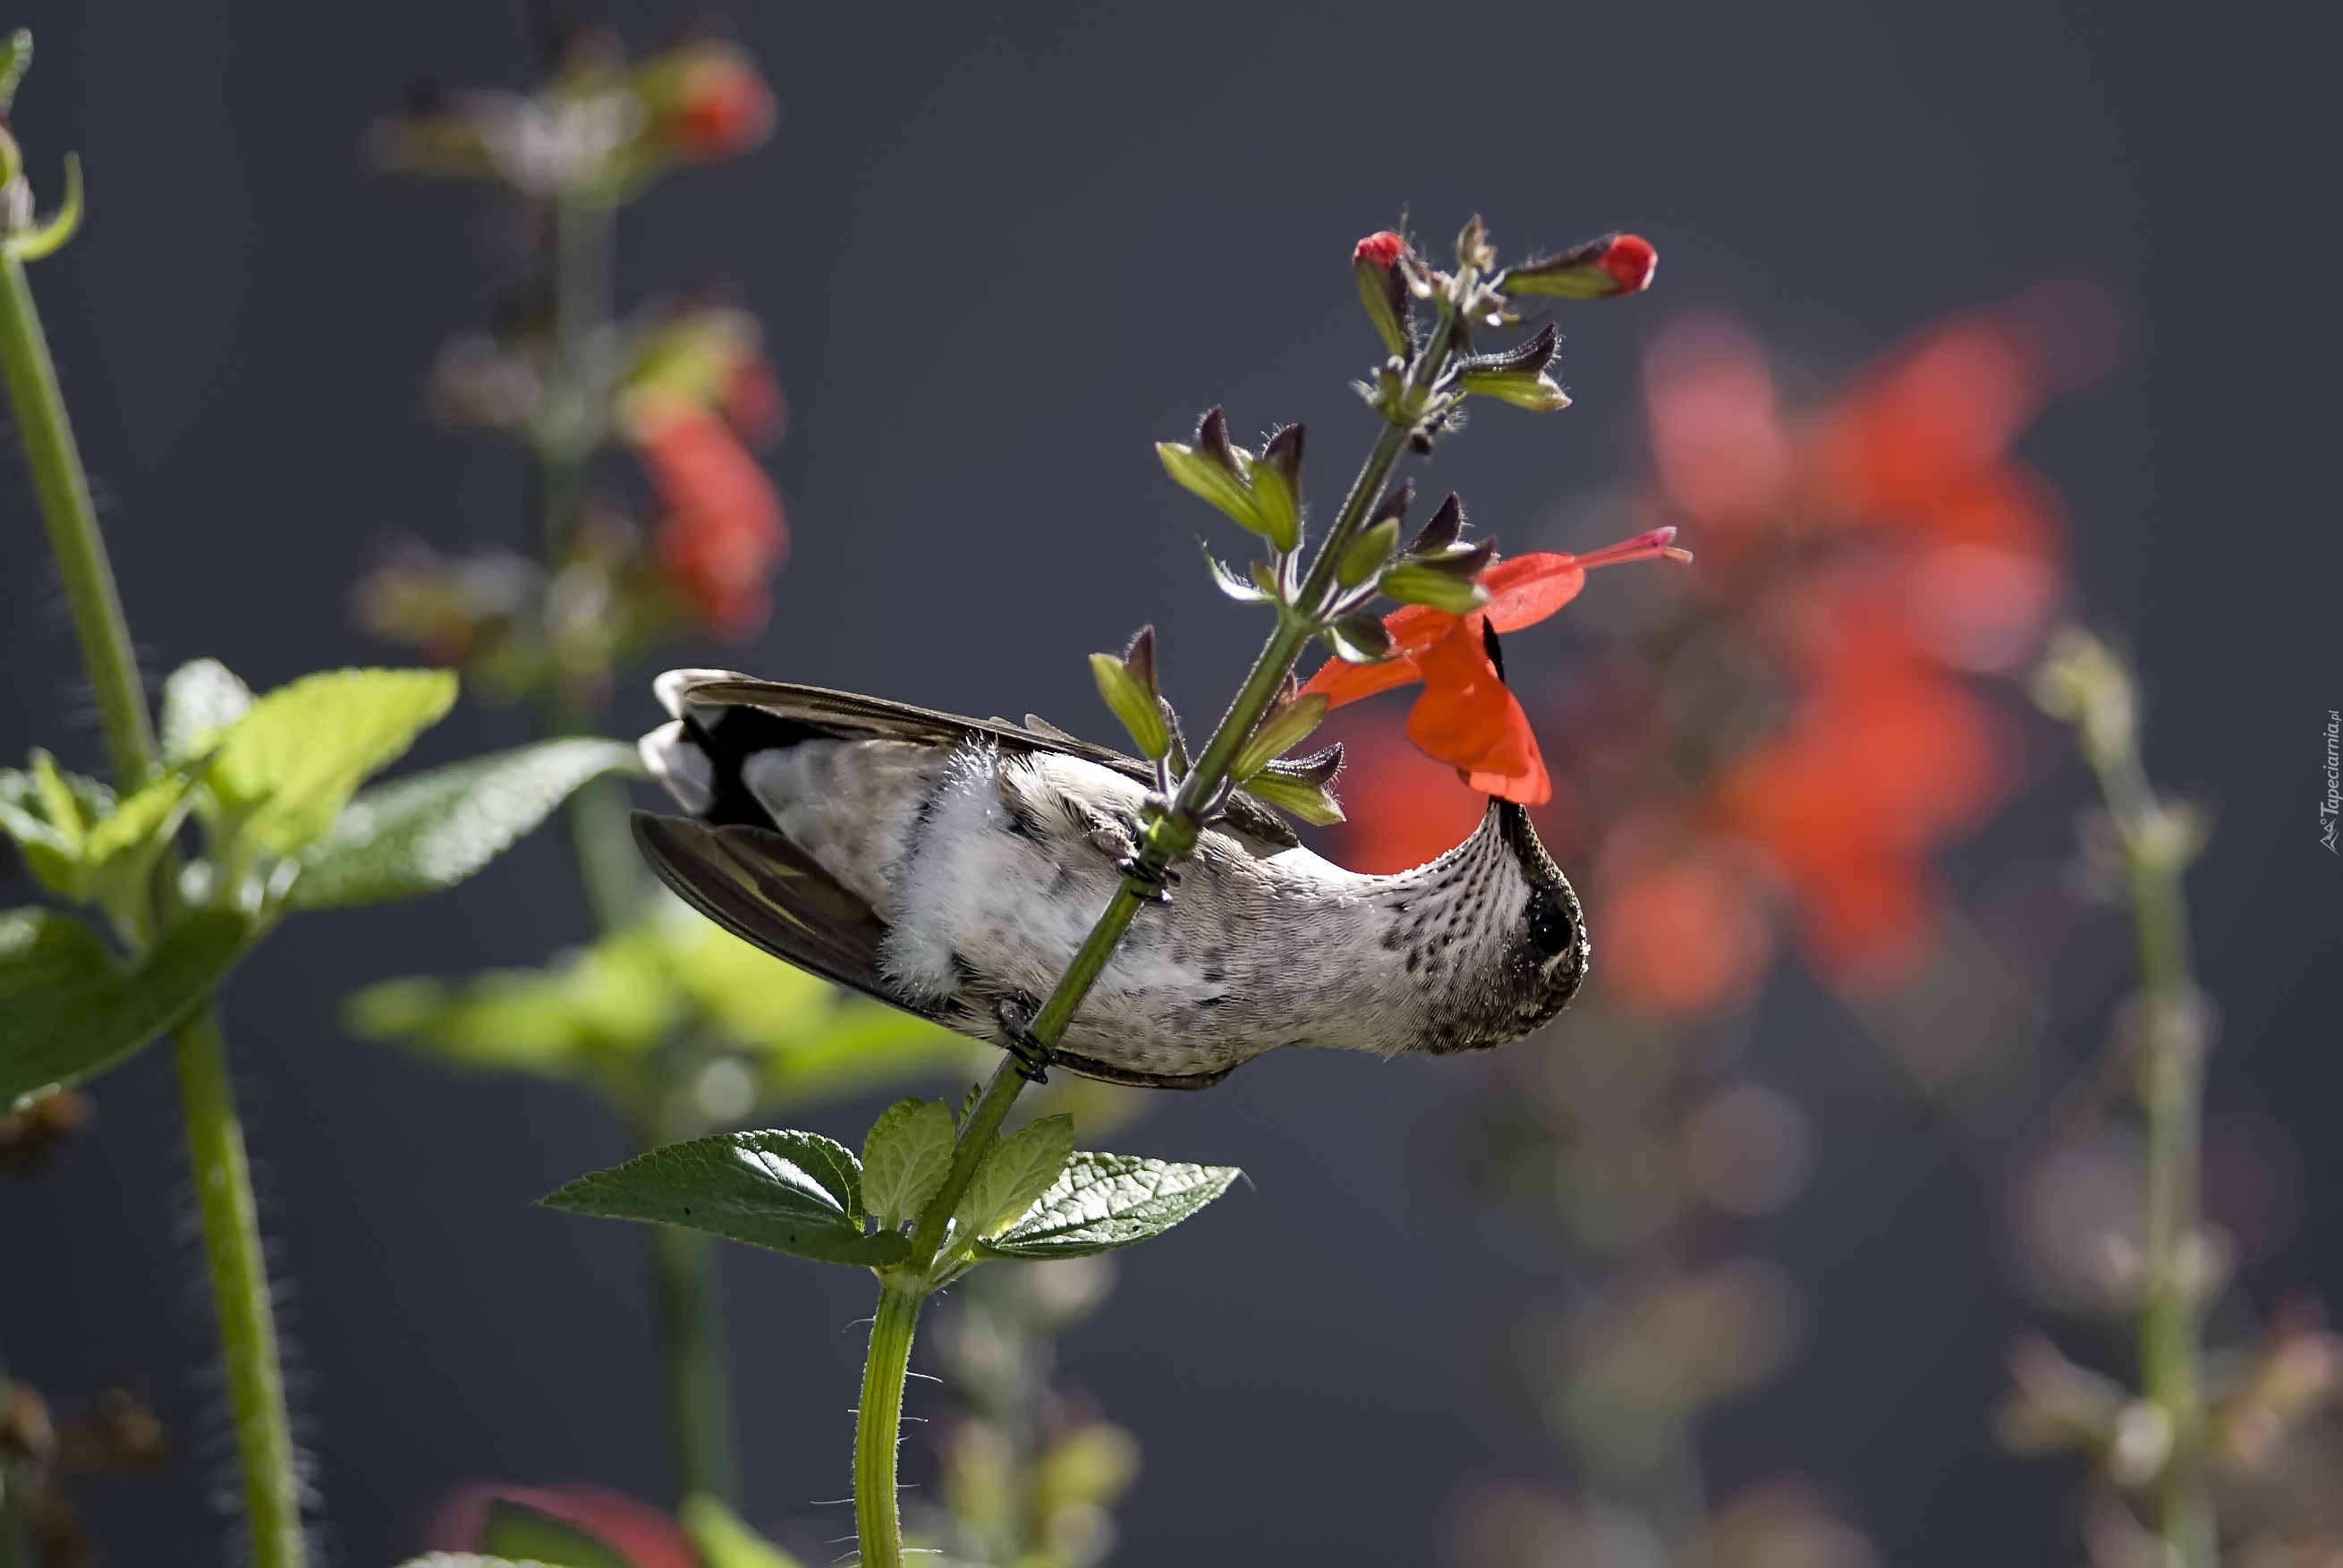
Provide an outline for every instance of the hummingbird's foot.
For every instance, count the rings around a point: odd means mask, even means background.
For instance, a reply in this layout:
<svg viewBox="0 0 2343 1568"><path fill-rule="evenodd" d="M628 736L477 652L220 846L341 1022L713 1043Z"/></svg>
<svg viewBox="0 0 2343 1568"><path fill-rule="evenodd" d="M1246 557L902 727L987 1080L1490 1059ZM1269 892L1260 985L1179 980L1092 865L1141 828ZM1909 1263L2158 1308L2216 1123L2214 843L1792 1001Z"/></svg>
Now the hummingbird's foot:
<svg viewBox="0 0 2343 1568"><path fill-rule="evenodd" d="M1031 1013L1021 1002L1014 999L1004 998L997 1004L996 1014L1008 1041L1006 1048L1015 1060L1020 1076L1035 1085L1047 1083L1046 1070L1051 1059L1051 1049L1031 1036Z"/></svg>
<svg viewBox="0 0 2343 1568"><path fill-rule="evenodd" d="M1148 899L1156 903L1171 903L1171 889L1179 881L1177 873L1168 869L1151 872L1142 862L1139 844L1131 831L1117 822L1095 819L1087 836L1091 845L1112 862L1120 874L1146 883Z"/></svg>
<svg viewBox="0 0 2343 1568"><path fill-rule="evenodd" d="M1125 876L1144 884L1147 897L1151 901L1169 905L1172 900L1172 889L1180 880L1178 871L1170 869L1150 869L1136 854L1117 862L1117 869Z"/></svg>

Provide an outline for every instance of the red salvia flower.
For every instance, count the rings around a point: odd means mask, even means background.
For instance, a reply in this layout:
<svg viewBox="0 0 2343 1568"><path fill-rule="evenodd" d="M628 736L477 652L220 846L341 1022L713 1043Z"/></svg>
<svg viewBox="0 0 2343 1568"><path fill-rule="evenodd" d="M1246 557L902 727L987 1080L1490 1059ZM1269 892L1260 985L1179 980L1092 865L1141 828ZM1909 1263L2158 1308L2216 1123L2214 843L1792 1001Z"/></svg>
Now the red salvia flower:
<svg viewBox="0 0 2343 1568"><path fill-rule="evenodd" d="M788 541L784 509L769 480L723 418L684 397L639 394L628 403L628 433L668 510L656 528L655 542L661 563L693 613L728 637L745 639L760 628L769 610L768 581L785 558Z"/></svg>
<svg viewBox="0 0 2343 1568"><path fill-rule="evenodd" d="M1363 263L1384 268L1394 267L1406 248L1405 241L1396 232L1380 231L1360 240L1354 248L1354 264Z"/></svg>
<svg viewBox="0 0 2343 1568"><path fill-rule="evenodd" d="M1542 551L1499 562L1475 578L1490 596L1486 606L1460 616L1423 605L1404 606L1383 619L1395 651L1390 659L1369 666L1332 660L1315 674L1302 690L1325 694L1334 708L1421 680L1426 689L1410 714L1408 735L1425 753L1452 764L1475 790L1523 804L1543 804L1552 796L1552 784L1524 712L1500 676L1485 648L1485 631L1512 632L1539 623L1563 608L1583 589L1586 569L1638 559L1690 559L1689 553L1674 548L1674 528L1661 528L1585 555Z"/></svg>

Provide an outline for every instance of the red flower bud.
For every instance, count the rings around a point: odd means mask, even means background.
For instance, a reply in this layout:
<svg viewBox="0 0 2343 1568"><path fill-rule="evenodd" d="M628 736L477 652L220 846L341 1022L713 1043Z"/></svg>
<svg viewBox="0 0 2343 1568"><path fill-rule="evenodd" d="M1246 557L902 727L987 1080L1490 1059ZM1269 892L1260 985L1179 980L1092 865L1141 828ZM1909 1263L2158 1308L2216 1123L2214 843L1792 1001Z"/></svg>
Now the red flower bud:
<svg viewBox="0 0 2343 1568"><path fill-rule="evenodd" d="M1617 283L1619 294L1641 292L1650 285L1656 267L1656 252L1650 243L1637 235L1623 235L1614 239L1603 252L1597 265Z"/></svg>
<svg viewBox="0 0 2343 1568"><path fill-rule="evenodd" d="M775 117L775 99L763 79L745 55L729 45L708 45L687 49L645 67L639 88L652 116L651 136L675 156L692 162L714 162L738 156L759 145L771 130Z"/></svg>
<svg viewBox="0 0 2343 1568"><path fill-rule="evenodd" d="M1354 247L1353 265L1362 300L1378 333L1392 354L1405 356L1411 348L1410 295L1399 265L1407 249L1405 239L1392 231L1382 231L1362 239Z"/></svg>
<svg viewBox="0 0 2343 1568"><path fill-rule="evenodd" d="M1575 298L1601 298L1641 292L1650 285L1656 266L1656 252L1650 243L1637 235L1612 234L1589 241L1559 255L1514 267L1505 273L1502 286L1509 295L1541 295Z"/></svg>

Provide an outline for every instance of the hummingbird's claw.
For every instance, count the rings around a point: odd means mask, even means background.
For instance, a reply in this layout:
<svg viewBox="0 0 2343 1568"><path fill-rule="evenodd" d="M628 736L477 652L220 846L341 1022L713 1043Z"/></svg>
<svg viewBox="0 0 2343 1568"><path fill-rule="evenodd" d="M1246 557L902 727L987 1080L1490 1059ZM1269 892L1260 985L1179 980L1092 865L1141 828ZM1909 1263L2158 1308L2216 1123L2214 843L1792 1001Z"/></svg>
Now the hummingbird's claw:
<svg viewBox="0 0 2343 1568"><path fill-rule="evenodd" d="M1033 1039L1030 1033L1031 1016L1028 1009L1017 999L1004 998L997 1004L996 1013L1007 1040L1006 1048L1016 1062L1019 1074L1028 1081L1039 1085L1048 1082L1046 1071L1052 1054L1049 1047Z"/></svg>

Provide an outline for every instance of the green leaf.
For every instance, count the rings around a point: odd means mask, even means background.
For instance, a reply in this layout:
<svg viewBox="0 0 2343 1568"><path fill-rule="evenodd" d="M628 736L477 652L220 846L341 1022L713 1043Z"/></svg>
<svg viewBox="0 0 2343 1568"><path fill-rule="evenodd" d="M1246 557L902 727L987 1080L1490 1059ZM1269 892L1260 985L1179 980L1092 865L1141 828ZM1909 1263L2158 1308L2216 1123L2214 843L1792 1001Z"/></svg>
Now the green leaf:
<svg viewBox="0 0 2343 1568"><path fill-rule="evenodd" d="M119 966L96 932L71 914L28 908L0 913L0 1112L15 1108L50 1089L80 1081L121 1060L176 1022L219 983L243 951L253 930L245 917L227 910L201 911L175 927L133 968Z"/></svg>
<svg viewBox="0 0 2343 1568"><path fill-rule="evenodd" d="M70 831L53 825L47 819L45 798L35 774L0 769L0 829L15 842L27 868L45 887L62 897L73 898L82 849L77 812Z"/></svg>
<svg viewBox="0 0 2343 1568"><path fill-rule="evenodd" d="M548 1207L594 1216L669 1223L821 1261L882 1267L900 1261L909 1251L908 1239L892 1232L864 1233L858 1166L851 1152L826 1138L798 1131L766 1131L728 1134L663 1146L620 1165L575 1180L543 1200Z"/></svg>
<svg viewBox="0 0 2343 1568"><path fill-rule="evenodd" d="M166 763L192 761L209 750L252 707L254 697L245 683L216 660L204 658L182 665L166 679L161 704L161 745Z"/></svg>
<svg viewBox="0 0 2343 1568"><path fill-rule="evenodd" d="M299 851L300 871L287 901L300 908L326 908L377 902L441 890L471 875L542 822L576 789L597 776L635 766L634 747L595 738L549 740L406 777L363 791L343 808L324 834Z"/></svg>
<svg viewBox="0 0 2343 1568"><path fill-rule="evenodd" d="M1073 1148L1074 1128L1071 1116L1060 1114L1041 1117L1000 1142L986 1157L960 1200L953 1218L954 1232L962 1239L991 1237L1017 1222L1058 1177Z"/></svg>
<svg viewBox="0 0 2343 1568"><path fill-rule="evenodd" d="M456 988L427 978L387 981L359 992L344 1006L344 1024L361 1038L398 1040L469 1065L575 1077L599 1060L633 1058L651 1049L675 1030L685 1007L654 945L636 931L608 938L561 965L548 970L492 971Z"/></svg>
<svg viewBox="0 0 2343 1568"><path fill-rule="evenodd" d="M0 770L0 829L16 842L28 868L50 890L79 903L103 902L118 909L126 900L141 898L155 859L178 826L187 794L188 778L182 772L166 773L118 803L110 789L96 781L60 771L48 753L35 750L30 773Z"/></svg>
<svg viewBox="0 0 2343 1568"><path fill-rule="evenodd" d="M759 950L677 904L677 917L656 927L672 980L717 1032L757 1058L764 1105L795 1107L843 1098L920 1078L958 1076L990 1050L909 1012L840 990Z"/></svg>
<svg viewBox="0 0 2343 1568"><path fill-rule="evenodd" d="M1242 1172L1235 1168L1168 1162L1133 1156L1086 1151L1075 1154L1029 1215L996 1240L979 1245L980 1255L1027 1259L1064 1258L1113 1250L1158 1236L1218 1198Z"/></svg>
<svg viewBox="0 0 2343 1568"><path fill-rule="evenodd" d="M488 1503L480 1530L480 1545L499 1560L543 1563L548 1568L641 1568L639 1564L606 1541L580 1527L508 1498L496 1498Z"/></svg>
<svg viewBox="0 0 2343 1568"><path fill-rule="evenodd" d="M889 1108L873 1125L866 1138L861 1167L866 1209L882 1230L891 1231L924 1211L946 1179L955 1148L955 1128L950 1107L945 1101L906 1099Z"/></svg>
<svg viewBox="0 0 2343 1568"><path fill-rule="evenodd" d="M344 669L307 676L260 697L224 738L203 774L238 841L267 853L288 855L324 833L365 779L404 753L417 734L444 715L458 693L456 677L441 670Z"/></svg>
<svg viewBox="0 0 2343 1568"><path fill-rule="evenodd" d="M799 1568L799 1560L769 1543L747 1526L723 1502L709 1493L695 1493L685 1496L679 1510L679 1519L707 1568Z"/></svg>

